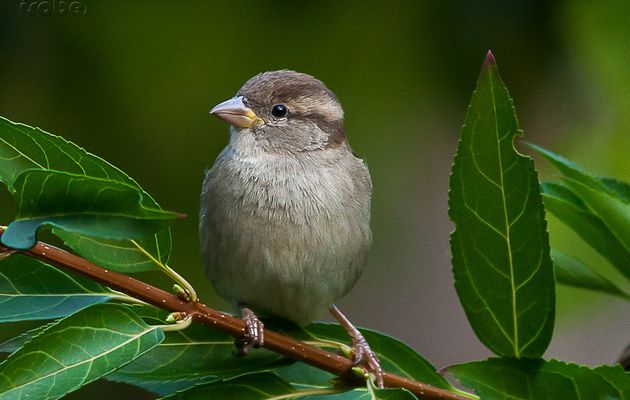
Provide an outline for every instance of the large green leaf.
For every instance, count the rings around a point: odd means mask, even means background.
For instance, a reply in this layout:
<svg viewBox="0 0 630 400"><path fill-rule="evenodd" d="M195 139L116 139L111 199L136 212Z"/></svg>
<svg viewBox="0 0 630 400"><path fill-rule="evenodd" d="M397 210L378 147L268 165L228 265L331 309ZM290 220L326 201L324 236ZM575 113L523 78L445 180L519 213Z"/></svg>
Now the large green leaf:
<svg viewBox="0 0 630 400"><path fill-rule="evenodd" d="M95 303L102 303L112 298L124 296L113 292L90 280L77 276L72 276L60 270L42 262L26 256L15 254L0 261L0 322L9 322L14 321L52 319L66 316Z"/></svg>
<svg viewBox="0 0 630 400"><path fill-rule="evenodd" d="M116 304L99 304L67 317L50 326L10 356L0 366L0 400L39 399L43 400L56 399L128 363L160 343L165 337L159 328L149 326L127 306Z"/></svg>
<svg viewBox="0 0 630 400"><path fill-rule="evenodd" d="M264 373L249 374L227 380L217 381L191 388L164 398L170 400L192 400L221 399L258 400L299 398L305 400L416 400L414 395L403 389L384 389L371 392L364 388L351 390L329 386L325 387L311 387L298 390L288 382L271 373L263 372Z"/></svg>
<svg viewBox="0 0 630 400"><path fill-rule="evenodd" d="M137 239L148 236L167 225L179 215L156 208L146 208L141 205L141 193L137 188L121 183L58 171L49 171L34 169L21 173L14 184L17 203L17 219L11 223L2 237L2 243L9 247L19 249L29 249L37 243L36 232L41 225L51 225L66 231L94 237L100 237L106 239Z"/></svg>
<svg viewBox="0 0 630 400"><path fill-rule="evenodd" d="M531 158L520 155L515 149L513 143L515 137L521 135L511 99L499 76L495 61L490 53L483 67L467 113L451 175L449 202L449 215L456 227L451 236L452 263L456 289L469 321L479 339L496 354L520 357L535 357L541 355L549 344L553 330L555 309L555 287L544 212L537 175Z"/></svg>
<svg viewBox="0 0 630 400"><path fill-rule="evenodd" d="M449 367L448 372L452 374L464 385L475 390L483 399L536 400L563 400L630 399L630 373L623 371L620 365L612 366L604 366L592 369L585 367L553 360L547 361L540 359L523 359L519 360L506 358L502 359L494 358L483 361L476 361Z"/></svg>
<svg viewBox="0 0 630 400"><path fill-rule="evenodd" d="M13 193L13 184L19 175L29 169L54 170L92 177L135 186L142 194L142 206L149 208L159 208L158 204L132 179L123 172L109 163L60 137L26 125L12 122L0 116L0 181L6 184ZM171 249L170 229L165 229L134 242L128 240L120 241L89 237L53 228L54 233L59 236L77 253L106 268L122 272L133 272L156 269L157 265L156 261L164 264L168 262Z"/></svg>
<svg viewBox="0 0 630 400"><path fill-rule="evenodd" d="M621 243L599 217L594 214L579 197L563 184L546 182L542 184L545 208L556 216L605 258L621 272L630 278L630 253Z"/></svg>
<svg viewBox="0 0 630 400"><path fill-rule="evenodd" d="M566 285L597 291L616 296L630 300L630 295L625 293L606 278L596 272L580 261L559 251L552 249L552 257L554 264L555 275L557 282Z"/></svg>
<svg viewBox="0 0 630 400"><path fill-rule="evenodd" d="M165 332L165 339L162 343L133 362L107 377L110 380L129 383L151 390L155 387L159 388L160 394L164 394L168 387L162 384L169 382L180 382L175 387L182 388L188 381L189 385L214 377L229 377L260 370L264 370L288 364L292 362L282 356L264 349L259 349L250 353L247 357L237 357L235 350L233 337L218 330L199 324L194 324L183 331ZM146 321L152 324L164 324L165 312L151 307L135 307L136 313Z"/></svg>

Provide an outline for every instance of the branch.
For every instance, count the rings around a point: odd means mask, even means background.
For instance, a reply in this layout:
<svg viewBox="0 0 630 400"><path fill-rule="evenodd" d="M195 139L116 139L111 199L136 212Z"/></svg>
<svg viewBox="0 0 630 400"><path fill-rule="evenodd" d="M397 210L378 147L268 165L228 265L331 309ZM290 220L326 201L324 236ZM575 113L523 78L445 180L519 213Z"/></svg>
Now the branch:
<svg viewBox="0 0 630 400"><path fill-rule="evenodd" d="M239 319L208 307L198 302L188 302L175 295L124 274L102 268L83 258L43 242L39 242L29 250L18 250L14 252L26 255L82 275L135 298L165 310L191 315L195 321L223 331L235 337L242 337L245 333L245 323ZM351 371L353 361L337 354L323 350L269 330L265 330L264 347L270 350L295 360L303 362L329 372L352 380L356 379ZM405 388L423 399L465 400L466 398L454 393L394 374L384 373L383 378L385 387L396 388ZM0 252L13 251L0 246ZM0 237L5 230L0 227Z"/></svg>

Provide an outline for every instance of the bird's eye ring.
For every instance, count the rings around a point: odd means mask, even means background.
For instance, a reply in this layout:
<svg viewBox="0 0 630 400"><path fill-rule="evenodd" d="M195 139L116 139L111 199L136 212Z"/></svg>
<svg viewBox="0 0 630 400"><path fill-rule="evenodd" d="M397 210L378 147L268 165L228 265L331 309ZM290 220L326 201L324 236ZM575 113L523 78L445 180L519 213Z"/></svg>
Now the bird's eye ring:
<svg viewBox="0 0 630 400"><path fill-rule="evenodd" d="M271 112L274 117L279 118L285 117L287 115L288 111L287 107L283 104L278 104L274 105Z"/></svg>

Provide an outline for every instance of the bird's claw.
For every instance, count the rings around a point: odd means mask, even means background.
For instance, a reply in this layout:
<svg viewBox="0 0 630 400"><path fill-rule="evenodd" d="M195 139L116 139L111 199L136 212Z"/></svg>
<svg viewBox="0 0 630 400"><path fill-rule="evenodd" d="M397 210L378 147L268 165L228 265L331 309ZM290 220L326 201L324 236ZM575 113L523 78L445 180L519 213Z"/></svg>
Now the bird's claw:
<svg viewBox="0 0 630 400"><path fill-rule="evenodd" d="M368 343L361 333L351 337L351 347L353 351L353 366L358 366L362 363L368 373L373 375L378 388L384 388L383 375L383 371L377 356L371 349Z"/></svg>
<svg viewBox="0 0 630 400"><path fill-rule="evenodd" d="M242 336L235 339L235 344L238 350L237 354L240 356L245 356L250 352L252 348L258 348L264 345L264 325L252 310L248 308L242 308L242 318L246 325L246 333Z"/></svg>
<svg viewBox="0 0 630 400"><path fill-rule="evenodd" d="M360 331L349 321L337 307L333 304L330 308L331 313L339 322L351 339L351 357L354 367L361 366L368 372L366 373L373 375L377 388L384 388L383 371L377 356L371 349L367 341Z"/></svg>

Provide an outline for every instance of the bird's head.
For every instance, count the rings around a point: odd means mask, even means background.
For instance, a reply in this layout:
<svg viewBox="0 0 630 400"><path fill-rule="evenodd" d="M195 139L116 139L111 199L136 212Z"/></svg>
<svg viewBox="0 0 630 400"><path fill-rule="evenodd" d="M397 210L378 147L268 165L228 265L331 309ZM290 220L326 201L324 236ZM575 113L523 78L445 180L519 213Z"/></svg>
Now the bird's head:
<svg viewBox="0 0 630 400"><path fill-rule="evenodd" d="M233 126L234 135L250 135L257 145L266 151L282 153L290 153L319 150L341 146L346 144L343 126L343 110L336 96L319 80L309 75L288 70L280 70L260 73L247 81L237 92L236 96L215 106L210 113L224 120Z"/></svg>

